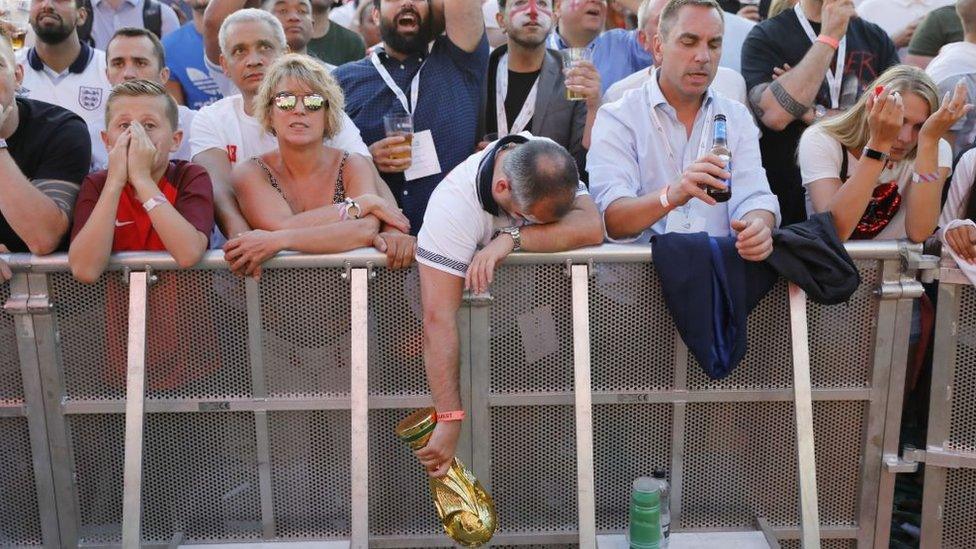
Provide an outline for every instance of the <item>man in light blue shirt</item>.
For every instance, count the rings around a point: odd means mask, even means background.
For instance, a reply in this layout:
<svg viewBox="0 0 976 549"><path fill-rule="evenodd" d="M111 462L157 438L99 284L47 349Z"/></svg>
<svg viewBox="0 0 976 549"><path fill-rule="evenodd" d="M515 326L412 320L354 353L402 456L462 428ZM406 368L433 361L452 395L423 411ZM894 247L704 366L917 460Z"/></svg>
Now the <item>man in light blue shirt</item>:
<svg viewBox="0 0 976 549"><path fill-rule="evenodd" d="M658 34L654 37L654 54L661 62L653 77L642 87L626 92L622 100L603 106L597 116L587 161L591 177L591 192L603 215L609 241L648 242L653 234L669 232L706 232L712 236L727 236L738 232L737 250L746 260L761 261L772 251L771 229L779 224L778 200L771 192L762 166L758 143L759 132L746 106L708 90L720 63L723 28L722 10L714 0L670 0L662 12ZM711 153L713 117L722 113L728 120L728 145L733 159L731 167ZM719 204L704 189L724 189L726 180L731 180L731 199Z"/></svg>
<svg viewBox="0 0 976 549"><path fill-rule="evenodd" d="M91 37L96 48L104 51L117 29L127 27L146 28L143 18L143 7L146 0L92 0L93 19ZM161 34L160 39L179 28L179 20L173 8L165 4L159 3L161 19Z"/></svg>

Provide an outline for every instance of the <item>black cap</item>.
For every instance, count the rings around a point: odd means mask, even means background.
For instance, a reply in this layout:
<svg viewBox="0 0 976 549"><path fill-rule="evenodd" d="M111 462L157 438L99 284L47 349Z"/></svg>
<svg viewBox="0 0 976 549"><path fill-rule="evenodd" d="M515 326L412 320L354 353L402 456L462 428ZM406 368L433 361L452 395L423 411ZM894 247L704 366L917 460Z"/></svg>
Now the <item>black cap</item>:
<svg viewBox="0 0 976 549"><path fill-rule="evenodd" d="M665 470L661 468L655 468L652 474L653 478L660 479L665 479L667 475Z"/></svg>

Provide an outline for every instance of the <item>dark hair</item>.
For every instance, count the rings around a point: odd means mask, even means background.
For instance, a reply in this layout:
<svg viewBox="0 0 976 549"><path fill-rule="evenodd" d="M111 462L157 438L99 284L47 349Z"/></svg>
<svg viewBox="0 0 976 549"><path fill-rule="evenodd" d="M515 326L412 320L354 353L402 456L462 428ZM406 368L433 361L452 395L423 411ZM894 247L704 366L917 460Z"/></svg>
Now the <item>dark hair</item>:
<svg viewBox="0 0 976 549"><path fill-rule="evenodd" d="M579 182L579 176L576 164L573 158L564 147L548 139L532 139L511 151L502 161L502 170L511 183L513 195L517 204L522 207L528 207L545 199L553 200L554 214L558 217L564 216L571 208Z"/></svg>
<svg viewBox="0 0 976 549"><path fill-rule="evenodd" d="M116 30L106 46L105 51L107 55L113 41L119 37L128 37L133 38L144 37L150 40L153 46L153 52L157 58L160 70L166 67L164 47L158 37L153 33L147 29L134 27L123 27Z"/></svg>

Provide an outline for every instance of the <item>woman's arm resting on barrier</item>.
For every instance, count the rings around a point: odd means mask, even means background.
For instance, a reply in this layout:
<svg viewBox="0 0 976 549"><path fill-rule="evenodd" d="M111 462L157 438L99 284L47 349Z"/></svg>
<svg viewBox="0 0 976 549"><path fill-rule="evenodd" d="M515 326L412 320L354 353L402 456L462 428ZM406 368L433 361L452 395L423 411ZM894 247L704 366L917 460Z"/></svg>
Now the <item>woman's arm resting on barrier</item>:
<svg viewBox="0 0 976 549"><path fill-rule="evenodd" d="M366 181L364 172L367 168L373 183L372 190L362 189L363 193L373 192L389 204L398 215L394 223L384 222L373 244L376 249L387 255L387 268L396 269L409 267L413 262L416 249L416 237L409 235L409 221L400 212L395 197L384 180L380 176L374 164L370 159L357 155L351 155L347 164L347 170L354 170L352 174L355 181L349 181L347 188L352 196L357 196L359 192L353 192L361 180Z"/></svg>
<svg viewBox="0 0 976 549"><path fill-rule="evenodd" d="M350 220L328 225L295 229L285 229L277 231L254 230L242 234L230 240L224 245L225 259L230 265L230 269L236 274L260 278L261 264L281 251L288 250L312 254L338 253L361 247L371 246L379 228L379 222L374 216L368 216L362 219Z"/></svg>
<svg viewBox="0 0 976 549"><path fill-rule="evenodd" d="M438 412L462 410L459 375L459 345L456 315L461 304L463 279L420 263L419 270L423 311L424 341L424 356L426 375L434 406ZM431 477L439 477L446 474L454 458L461 427L461 421L438 422L427 446L414 452Z"/></svg>

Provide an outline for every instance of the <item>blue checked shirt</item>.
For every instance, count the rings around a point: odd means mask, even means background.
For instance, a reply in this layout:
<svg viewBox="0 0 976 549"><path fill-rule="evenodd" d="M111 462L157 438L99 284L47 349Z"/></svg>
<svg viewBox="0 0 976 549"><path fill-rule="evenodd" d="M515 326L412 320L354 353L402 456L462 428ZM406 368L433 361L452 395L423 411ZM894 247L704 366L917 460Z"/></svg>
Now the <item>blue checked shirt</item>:
<svg viewBox="0 0 976 549"><path fill-rule="evenodd" d="M430 195L443 178L455 167L473 153L480 136L476 135L489 54L487 39L483 33L480 44L470 53L460 50L445 34L436 38L425 64L423 54L412 55L401 62L380 52L378 57L409 100L411 80L422 65L417 105L413 109L414 132L431 130L442 173L406 182L402 173L382 175L411 224L411 234L418 235ZM359 129L364 142L369 145L385 137L383 115L392 112L402 113L404 108L368 58L343 65L333 72L345 94L347 113Z"/></svg>

